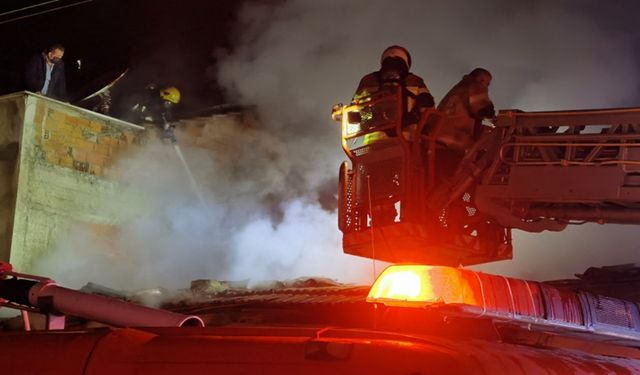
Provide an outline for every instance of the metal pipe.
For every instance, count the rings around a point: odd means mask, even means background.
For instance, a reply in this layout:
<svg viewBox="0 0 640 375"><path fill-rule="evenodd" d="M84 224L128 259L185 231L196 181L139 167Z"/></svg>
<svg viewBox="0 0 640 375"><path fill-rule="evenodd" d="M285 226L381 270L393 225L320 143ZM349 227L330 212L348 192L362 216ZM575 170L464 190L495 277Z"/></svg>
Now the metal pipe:
<svg viewBox="0 0 640 375"><path fill-rule="evenodd" d="M204 326L203 320L196 316L190 316L158 309L154 309L99 295L87 294L59 286L53 280L39 283L30 288L28 297L30 304L44 310L52 310L65 314L120 327L139 327Z"/></svg>
<svg viewBox="0 0 640 375"><path fill-rule="evenodd" d="M553 126L582 126L616 124L636 124L640 123L640 109L636 108L631 108L627 109L608 109L596 110L574 111L534 112L505 112L501 111L497 118L496 127L502 127L516 126L519 128L531 128Z"/></svg>
<svg viewBox="0 0 640 375"><path fill-rule="evenodd" d="M37 276L14 272L12 266L8 263L0 262L0 305L18 309L53 315L61 314L74 316L110 325L122 327L161 327L204 326L202 319L196 316L190 316L163 310L146 307L123 301L115 298L85 293L62 287L50 279Z"/></svg>
<svg viewBox="0 0 640 375"><path fill-rule="evenodd" d="M607 146L611 145L603 142L612 141L635 141L640 140L640 134L634 133L632 134L596 134L564 135L530 135L522 136L518 135L514 136L514 144L527 146L539 144L544 145L565 146L569 145L584 146L600 145ZM567 142L575 142L573 143L565 143ZM629 145L628 143L624 143L625 145Z"/></svg>
<svg viewBox="0 0 640 375"><path fill-rule="evenodd" d="M533 207L527 210L526 219L534 219L540 217L577 220L589 221L590 222L628 224L636 224L640 223L640 210L612 208L601 208L595 207L591 208L583 207L562 206L560 207Z"/></svg>

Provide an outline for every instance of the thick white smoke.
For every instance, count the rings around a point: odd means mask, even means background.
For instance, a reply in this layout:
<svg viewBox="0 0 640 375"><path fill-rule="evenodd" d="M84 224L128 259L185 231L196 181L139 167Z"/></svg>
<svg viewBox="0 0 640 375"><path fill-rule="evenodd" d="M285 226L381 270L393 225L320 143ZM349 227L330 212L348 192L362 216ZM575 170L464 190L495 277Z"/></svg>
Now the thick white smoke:
<svg viewBox="0 0 640 375"><path fill-rule="evenodd" d="M133 158L121 160L119 165L130 194L140 197L139 207L131 210L133 215L116 227L82 223L76 224L53 252L36 265L36 273L49 276L66 286L79 287L90 281L113 288L128 290L157 287L174 289L188 287L191 280L202 278L213 278L221 280L247 280L252 283L268 280L281 280L304 276L319 276L333 278L345 282L366 282L371 280L371 262L341 254L335 215L319 206L317 195L286 195L288 179L287 155L274 156L284 152L282 143L263 141L271 139L267 133L244 128L242 123L228 120L218 124L217 141L223 142L212 150L192 147L180 148L197 185L191 185L186 169L172 145L151 142ZM105 213L112 202L104 201ZM179 139L188 139L185 134L178 132ZM275 202L268 198L272 195L279 197Z"/></svg>
<svg viewBox="0 0 640 375"><path fill-rule="evenodd" d="M267 5L249 5L241 12L235 49L229 54L222 54L217 77L239 101L257 105L268 127L283 140L292 144L292 164L298 166L309 181L318 181L334 172L341 157L336 136L328 116L330 106L337 102L348 101L361 76L378 68L379 54L388 45L399 44L409 48L413 58L412 71L423 77L437 101L466 73L479 65L488 69L495 75L490 93L497 107L536 110L595 108L638 105L638 62L633 50L637 36L612 27L614 22L597 17L601 14L598 4L579 0L524 2L497 0L480 2L462 1L410 1L394 2L370 0L312 2L301 0L291 0L278 7ZM640 254L636 244L640 237L633 227L585 225L559 233L529 234L516 231L514 260L484 267L488 271L539 279L568 277L589 267L640 261ZM625 6L615 9L607 8L606 15L612 19L625 15Z"/></svg>
<svg viewBox="0 0 640 375"><path fill-rule="evenodd" d="M229 101L256 106L261 120L253 129L230 129L222 151L213 155L193 149L185 151L207 201L205 210L193 198L180 165L153 164L157 158L146 156L140 159L145 167L156 165L153 179L143 179L141 186L153 197L155 210L149 215L131 220L108 244L82 234L60 248L71 255L67 259L86 259L84 277L116 287L185 286L189 280L199 278L240 279L276 279L318 274L346 281L370 282L371 262L342 254L335 215L330 204L323 202L327 186L333 187L342 155L339 142L339 128L329 117L331 104L349 101L361 76L378 68L380 51L391 44L401 44L412 52L414 72L424 78L437 101L468 71L481 65L494 73L491 94L497 107L530 110L569 109L633 105L638 93L637 63L629 36L605 27L591 12L581 12L581 0L518 2L503 0L472 2L406 0L398 3L380 0L321 1L292 0L267 4L250 3L242 8L235 31L232 51L214 51L218 63L207 72L226 88ZM534 279L568 277L591 266L637 261L639 257L635 244L640 237L631 227L587 226L555 234L515 234L515 260L485 269ZM56 264L49 275L69 278L72 267ZM96 258L78 257L78 249L99 247ZM137 171L137 162L131 162L131 171Z"/></svg>

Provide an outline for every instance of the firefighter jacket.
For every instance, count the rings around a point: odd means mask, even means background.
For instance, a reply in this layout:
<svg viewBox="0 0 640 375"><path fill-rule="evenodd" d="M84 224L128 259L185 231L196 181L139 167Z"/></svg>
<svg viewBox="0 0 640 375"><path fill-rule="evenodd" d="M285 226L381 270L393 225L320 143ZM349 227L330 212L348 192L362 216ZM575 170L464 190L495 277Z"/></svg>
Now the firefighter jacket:
<svg viewBox="0 0 640 375"><path fill-rule="evenodd" d="M460 151L466 151L473 143L481 131L482 127L482 120L485 118L490 118L494 116L493 104L490 99L488 93L488 88L479 83L469 76L465 76L462 80L453 87L441 101L437 108L448 116L448 122L434 134L440 142L452 149Z"/></svg>
<svg viewBox="0 0 640 375"><path fill-rule="evenodd" d="M368 96L381 90L387 87L391 88L401 85L406 89L405 113L409 113L416 108L416 103L425 107L433 107L433 99L429 91L422 78L409 72L402 80L400 77L386 78L381 71L377 71L362 77L352 101L356 101L360 98ZM425 97L428 99L420 99Z"/></svg>

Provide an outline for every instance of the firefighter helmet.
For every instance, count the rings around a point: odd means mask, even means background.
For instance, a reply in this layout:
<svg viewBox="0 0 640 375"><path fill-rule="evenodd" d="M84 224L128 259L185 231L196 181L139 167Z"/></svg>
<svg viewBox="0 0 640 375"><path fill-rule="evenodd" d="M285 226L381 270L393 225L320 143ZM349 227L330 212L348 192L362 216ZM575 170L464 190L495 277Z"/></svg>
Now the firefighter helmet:
<svg viewBox="0 0 640 375"><path fill-rule="evenodd" d="M476 78L480 76L484 75L490 78L491 80L492 76L491 73L487 70L483 68L475 68L468 74L472 77Z"/></svg>
<svg viewBox="0 0 640 375"><path fill-rule="evenodd" d="M175 87L171 86L172 87L167 87L161 90L160 91L160 95L163 100L170 102L174 104L178 104L180 101L181 95L179 90Z"/></svg>
<svg viewBox="0 0 640 375"><path fill-rule="evenodd" d="M407 69L411 67L411 56L407 49L403 47L396 45L392 45L384 50L381 56L380 64L385 58L390 57L399 57L403 59L407 65Z"/></svg>

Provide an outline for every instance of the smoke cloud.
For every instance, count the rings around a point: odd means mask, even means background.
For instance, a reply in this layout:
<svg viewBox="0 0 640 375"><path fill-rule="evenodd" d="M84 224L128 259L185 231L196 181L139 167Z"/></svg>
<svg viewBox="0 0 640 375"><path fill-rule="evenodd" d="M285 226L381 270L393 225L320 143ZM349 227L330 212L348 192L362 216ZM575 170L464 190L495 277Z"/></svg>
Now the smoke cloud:
<svg viewBox="0 0 640 375"><path fill-rule="evenodd" d="M498 0L481 2L419 1L388 2L379 0L321 1L290 0L272 4L248 3L241 8L233 35L233 50L215 50L216 63L206 73L226 89L227 101L256 106L260 122L249 128L234 125L218 130L228 135L216 153L186 148L185 153L206 200L204 208L195 201L179 164L158 163L152 151L127 164L134 177L142 170L153 170L153 178L134 182L154 199L150 215L133 219L107 242L85 235L74 236L57 251L73 259L78 248L98 247L93 258L83 255L91 280L115 287L184 286L190 279L203 278L262 280L319 275L357 282L371 282L371 262L342 254L336 214L327 200L327 186L335 186L338 165L344 158L339 145L339 127L328 118L332 104L349 101L361 76L378 68L380 52L389 45L400 44L412 51L412 71L423 77L437 101L465 74L480 65L495 75L490 93L497 107L542 110L632 106L638 101L638 57L632 51L638 36L598 18L590 1L569 0L526 3ZM629 226L584 226L553 234L515 233L515 260L487 266L481 269L534 279L569 277L587 267L638 261L636 244L640 236ZM42 264L60 276L69 279L69 267L49 259Z"/></svg>
<svg viewBox="0 0 640 375"><path fill-rule="evenodd" d="M385 1L337 1L311 2L299 0L285 2L282 6L252 5L245 7L239 21L236 48L229 54L220 53L219 78L236 100L257 105L268 128L291 144L292 162L311 181L319 181L335 172L335 167L343 157L339 151L337 136L327 115L332 104L349 99L362 75L378 68L380 52L387 46L397 44L405 46L412 54L414 72L423 77L437 101L466 73L479 66L489 69L494 77L490 94L498 108L517 108L528 111L612 107L638 105L638 56L634 48L639 34L616 23L637 5L632 3L607 10L605 15L596 2L571 0L528 3L496 0L486 2L408 1L393 4ZM640 261L640 254L636 244L640 236L632 227L587 225L571 228L561 233L527 234L516 230L514 260L481 267L479 269L535 279L564 278L583 271L588 267Z"/></svg>
<svg viewBox="0 0 640 375"><path fill-rule="evenodd" d="M330 277L345 282L366 282L371 280L371 262L341 254L335 214L322 208L315 194L299 195L285 194L290 177L285 146L273 140L263 132L246 128L245 124L226 117L217 127L215 148L181 147L187 166L181 162L173 146L152 141L136 156L118 162L128 189L123 194L135 194L140 200L132 216L116 227L82 223L76 224L53 252L38 263L35 272L51 277L63 285L78 288L90 281L113 288L131 290L158 287L173 289L186 288L191 280L202 278L237 281L245 280L252 284L266 280L281 280L304 276ZM197 185L191 185L186 168L192 173ZM178 139L189 139L184 133L178 132ZM104 201L105 208L112 203ZM268 199L275 194L281 197Z"/></svg>

